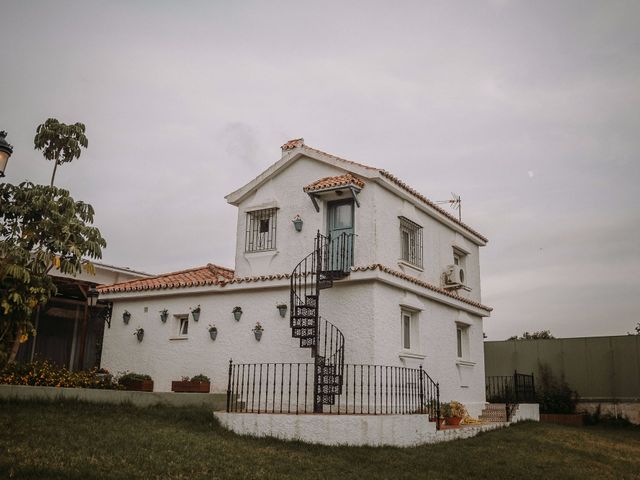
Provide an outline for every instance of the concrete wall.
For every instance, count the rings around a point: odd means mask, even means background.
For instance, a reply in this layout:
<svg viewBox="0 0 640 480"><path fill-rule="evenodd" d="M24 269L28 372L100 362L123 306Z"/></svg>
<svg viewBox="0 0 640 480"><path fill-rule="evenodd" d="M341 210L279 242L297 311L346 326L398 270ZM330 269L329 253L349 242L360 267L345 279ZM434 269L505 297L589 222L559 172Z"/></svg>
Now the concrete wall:
<svg viewBox="0 0 640 480"><path fill-rule="evenodd" d="M30 400L45 400L49 401L60 400L76 400L94 403L100 403L117 404L128 403L141 407L160 405L181 407L190 406L202 406L218 410L226 410L226 394L176 393L148 392L75 388L13 385L0 385L0 398L5 399Z"/></svg>
<svg viewBox="0 0 640 480"><path fill-rule="evenodd" d="M512 417L511 423L515 423L523 421L540 421L539 404L527 404L521 403L517 405L517 408Z"/></svg>
<svg viewBox="0 0 640 480"><path fill-rule="evenodd" d="M569 338L562 339L490 342L485 342L485 353L486 375L512 375L515 369L522 373L533 373L537 375L539 364L548 364L556 377L563 376L572 389L576 390L583 401L640 401L640 336L634 335L621 336Z"/></svg>

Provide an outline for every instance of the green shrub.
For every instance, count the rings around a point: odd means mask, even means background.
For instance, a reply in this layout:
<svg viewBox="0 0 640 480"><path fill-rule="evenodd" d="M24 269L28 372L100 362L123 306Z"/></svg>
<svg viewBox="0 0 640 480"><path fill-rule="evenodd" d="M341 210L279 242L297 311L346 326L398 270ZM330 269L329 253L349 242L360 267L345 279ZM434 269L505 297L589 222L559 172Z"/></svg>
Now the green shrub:
<svg viewBox="0 0 640 480"><path fill-rule="evenodd" d="M133 372L127 372L117 378L117 382L121 385L126 385L129 383L137 381L144 381L146 380L151 381L152 377L146 374L141 374Z"/></svg>
<svg viewBox="0 0 640 480"><path fill-rule="evenodd" d="M199 374L191 378L191 381L210 382L210 378L207 376L203 374Z"/></svg>
<svg viewBox="0 0 640 480"><path fill-rule="evenodd" d="M29 363L14 363L6 365L0 373L0 384L42 386L88 388L107 389L114 387L111 381L112 377L107 370L94 368L88 371L81 371L73 372L64 367L59 367L45 359L44 361L36 361Z"/></svg>
<svg viewBox="0 0 640 480"><path fill-rule="evenodd" d="M539 374L537 379L536 392L537 401L540 405L540 413L561 414L566 414L575 413L578 400L578 394L570 388L566 381L562 378L559 380L555 378L549 366L545 364L539 364Z"/></svg>

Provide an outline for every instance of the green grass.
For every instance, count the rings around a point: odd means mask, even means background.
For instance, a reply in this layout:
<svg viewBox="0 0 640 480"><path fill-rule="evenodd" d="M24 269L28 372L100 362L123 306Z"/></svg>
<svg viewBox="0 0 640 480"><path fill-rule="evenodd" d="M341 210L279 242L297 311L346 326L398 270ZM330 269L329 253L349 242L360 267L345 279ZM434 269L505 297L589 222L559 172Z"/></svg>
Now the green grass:
<svg viewBox="0 0 640 480"><path fill-rule="evenodd" d="M399 479L434 478L547 479L640 478L640 429L592 427L576 428L530 423L482 434L472 439L413 448L328 447L237 436L224 430L216 423L208 409L155 408L141 409L129 406L95 405L72 402L57 403L0 402L0 478L76 479L99 478L191 479L204 478L225 479L230 478L319 479L332 478Z"/></svg>

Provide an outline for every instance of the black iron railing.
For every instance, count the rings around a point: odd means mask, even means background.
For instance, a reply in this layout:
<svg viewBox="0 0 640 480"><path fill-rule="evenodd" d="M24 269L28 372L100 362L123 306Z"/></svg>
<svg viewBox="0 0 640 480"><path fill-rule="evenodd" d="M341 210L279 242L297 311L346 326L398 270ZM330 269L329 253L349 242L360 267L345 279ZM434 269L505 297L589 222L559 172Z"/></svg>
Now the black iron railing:
<svg viewBox="0 0 640 480"><path fill-rule="evenodd" d="M440 418L439 385L430 378L422 368L417 369L391 366L356 364L343 364L343 375L340 383L331 393L331 402L322 404L322 411L318 412L314 403L314 363L272 363L234 364L230 361L229 368L227 403L227 411L241 413L278 413L301 414L307 413L380 415L385 414L428 414L431 419Z"/></svg>
<svg viewBox="0 0 640 480"><path fill-rule="evenodd" d="M536 399L534 377L533 373L529 375L518 373L516 370L513 375L503 376L490 376L486 377L486 398L488 402L495 403L506 403L510 404L523 403L534 403Z"/></svg>

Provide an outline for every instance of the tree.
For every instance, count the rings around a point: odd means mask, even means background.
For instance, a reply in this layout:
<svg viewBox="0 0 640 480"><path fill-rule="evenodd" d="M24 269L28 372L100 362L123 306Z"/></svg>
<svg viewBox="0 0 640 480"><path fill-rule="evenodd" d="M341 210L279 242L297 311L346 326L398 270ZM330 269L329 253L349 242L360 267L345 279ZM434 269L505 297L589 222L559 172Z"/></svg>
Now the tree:
<svg viewBox="0 0 640 480"><path fill-rule="evenodd" d="M81 123L76 123L72 125L68 125L60 122L54 118L49 118L42 124L37 127L36 134L34 140L35 149L43 151L44 157L48 160L54 160L54 167L50 185L53 187L57 166L71 161L75 158L79 158L81 154L81 147L87 148L88 144L88 140L85 134L85 125Z"/></svg>
<svg viewBox="0 0 640 480"><path fill-rule="evenodd" d="M63 273L73 275L84 270L94 274L93 264L86 257L99 259L106 244L98 229L92 226L94 211L91 205L73 199L67 190L24 182L17 186L6 184L0 184L0 364L14 361L21 341L25 341L33 330L31 319L35 310L47 303L50 297L56 293L56 288L48 272L55 267Z"/></svg>
<svg viewBox="0 0 640 480"><path fill-rule="evenodd" d="M509 340L524 340L547 339L554 339L555 337L551 334L550 330L546 330L542 331L537 331L532 333L524 332L521 337L515 336L509 337L508 341Z"/></svg>
<svg viewBox="0 0 640 480"><path fill-rule="evenodd" d="M640 335L640 323L639 321L635 327L634 326L635 331L635 335ZM634 335L634 333L628 332L626 333L629 335Z"/></svg>

